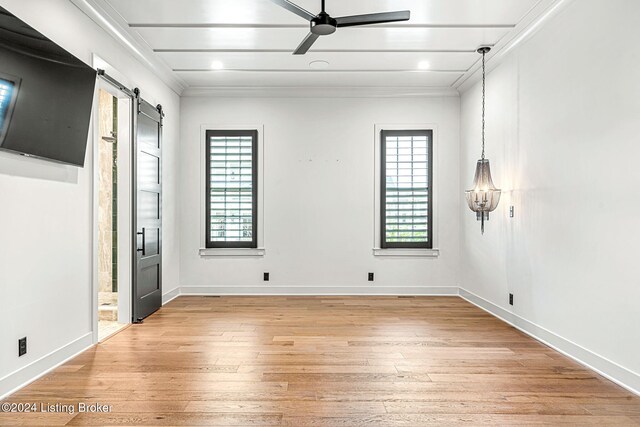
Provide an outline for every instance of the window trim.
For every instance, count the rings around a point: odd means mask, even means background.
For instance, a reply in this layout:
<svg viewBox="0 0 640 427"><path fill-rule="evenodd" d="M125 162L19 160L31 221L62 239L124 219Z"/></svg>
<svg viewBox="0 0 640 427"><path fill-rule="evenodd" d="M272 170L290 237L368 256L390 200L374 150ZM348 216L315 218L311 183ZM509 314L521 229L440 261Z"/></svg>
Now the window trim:
<svg viewBox="0 0 640 427"><path fill-rule="evenodd" d="M259 148L258 140L259 138L259 133L257 129L206 129L205 134L205 174L205 248L210 249L257 249L259 228L258 219L259 210L258 201L259 183L258 176L259 170L258 166ZM226 242L211 242L211 216L210 212L211 190L210 174L211 150L210 148L211 138L215 136L250 136L252 139L252 203L253 207L252 216L252 240L247 242L236 241Z"/></svg>
<svg viewBox="0 0 640 427"><path fill-rule="evenodd" d="M378 148L380 157L379 192L380 203L379 208L379 241L380 249L407 249L430 250L434 250L434 219L433 215L434 193L433 189L434 184L434 130L420 126L416 129L412 129L408 126L402 129L396 129L385 127L380 127L379 132L379 146ZM428 209L427 213L428 217L427 228L428 242L386 242L386 196L386 136L411 136L415 135L424 135L428 137L428 191Z"/></svg>

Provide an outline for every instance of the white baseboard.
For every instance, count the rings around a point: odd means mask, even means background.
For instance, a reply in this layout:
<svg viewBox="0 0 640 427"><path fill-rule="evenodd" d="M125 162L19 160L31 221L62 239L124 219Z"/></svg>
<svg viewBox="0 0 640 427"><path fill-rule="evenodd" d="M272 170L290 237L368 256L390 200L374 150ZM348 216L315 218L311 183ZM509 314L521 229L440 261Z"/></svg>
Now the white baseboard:
<svg viewBox="0 0 640 427"><path fill-rule="evenodd" d="M311 287L291 286L240 286L236 287L222 286L181 286L179 295L186 296L204 296L208 295L221 296L314 296L348 296L352 295L373 296L458 296L458 287L400 287L366 286L315 286Z"/></svg>
<svg viewBox="0 0 640 427"><path fill-rule="evenodd" d="M1 400L34 381L93 346L93 333L90 332L63 346L19 369L0 379L0 400Z"/></svg>
<svg viewBox="0 0 640 427"><path fill-rule="evenodd" d="M168 303L179 296L180 296L181 292L180 291L180 287L177 287L170 291L169 291L162 295L162 305L164 305Z"/></svg>
<svg viewBox="0 0 640 427"><path fill-rule="evenodd" d="M636 395L640 395L640 375L567 339L560 336L501 307L461 287L458 294L464 299L487 312L509 324L526 334L601 375Z"/></svg>

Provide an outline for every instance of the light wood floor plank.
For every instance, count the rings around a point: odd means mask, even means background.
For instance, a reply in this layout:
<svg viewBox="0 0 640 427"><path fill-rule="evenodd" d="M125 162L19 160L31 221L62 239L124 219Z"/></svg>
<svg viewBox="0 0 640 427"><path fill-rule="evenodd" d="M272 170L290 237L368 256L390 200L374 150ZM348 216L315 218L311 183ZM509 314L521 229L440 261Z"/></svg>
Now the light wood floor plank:
<svg viewBox="0 0 640 427"><path fill-rule="evenodd" d="M457 297L179 297L140 324L132 326L72 360L6 399L7 402L76 404L82 402L112 405L111 413L36 413L28 414L0 413L0 425L119 425L314 426L370 426L541 425L619 426L640 425L640 399L627 391Z"/></svg>

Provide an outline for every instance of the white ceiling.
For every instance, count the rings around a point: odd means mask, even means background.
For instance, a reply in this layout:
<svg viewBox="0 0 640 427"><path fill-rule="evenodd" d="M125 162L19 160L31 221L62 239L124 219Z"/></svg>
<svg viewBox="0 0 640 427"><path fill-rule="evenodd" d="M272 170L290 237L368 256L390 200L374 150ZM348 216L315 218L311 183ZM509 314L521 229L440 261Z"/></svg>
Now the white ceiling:
<svg viewBox="0 0 640 427"><path fill-rule="evenodd" d="M476 66L479 56L475 51L479 45L495 45L514 35L519 26L543 0L326 0L326 9L333 17L398 10L411 10L411 21L354 28L339 28L335 34L321 37L305 56L295 56L291 53L309 32L308 22L268 0L104 0L111 9L108 14L117 16L131 34L149 46L155 56L170 67L175 75L192 88L281 87L348 87L453 88ZM320 0L292 0L297 4L314 13L320 11ZM309 63L315 60L329 61L329 68L320 70L310 68ZM223 66L223 70L212 70L213 62ZM427 71L418 68L425 62L429 64Z"/></svg>

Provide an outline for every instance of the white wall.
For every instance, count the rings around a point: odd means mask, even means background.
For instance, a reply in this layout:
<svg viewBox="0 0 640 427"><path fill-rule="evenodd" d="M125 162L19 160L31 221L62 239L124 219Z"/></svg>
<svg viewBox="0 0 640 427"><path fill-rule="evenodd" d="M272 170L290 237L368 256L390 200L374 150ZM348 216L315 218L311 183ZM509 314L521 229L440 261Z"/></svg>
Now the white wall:
<svg viewBox="0 0 640 427"><path fill-rule="evenodd" d="M633 269L640 234L637 219L640 173L635 164L640 152L635 124L640 116L640 52L638 48L640 4L632 0L576 0L531 39L512 52L488 78L488 151L497 184L506 191L484 234L462 200L462 190L469 187L479 150L480 106L478 85L462 95L461 114L458 98L442 97L403 99L309 99L293 98L222 99L180 98L67 0L0 0L1 4L89 64L95 52L117 69L152 102L162 103L166 111L164 173L164 293L181 286L189 292L220 293L389 293L442 291L460 285L488 307L556 337L581 347L597 368L640 390L640 348L639 283ZM92 174L90 143L85 169L76 169L0 152L0 396L90 342L91 320ZM438 258L374 258L374 124L433 123L438 125ZM264 222L266 256L253 258L201 258L197 253L202 245L201 200L203 193L200 125L263 124L265 133ZM29 354L17 359L17 338L29 336ZM508 205L515 205L516 218L508 219ZM376 272L375 283L365 281L368 271ZM515 306L507 305L507 293L515 294ZM263 271L271 271L272 281L262 282ZM323 133L324 123L333 128Z"/></svg>
<svg viewBox="0 0 640 427"><path fill-rule="evenodd" d="M500 65L489 74L487 82L487 156L491 161L496 185L505 190L502 201L482 236L474 215L463 204L461 238L462 268L461 287L488 301L494 311L506 313L526 328L543 327L538 331L565 351L575 344L573 350L594 367L640 391L640 281L635 267L638 262L640 191L638 120L640 116L640 27L637 22L640 12L640 2L633 0L582 0L572 2L530 39L510 53ZM461 191L470 187L475 163L480 153L480 84L462 95L461 118ZM515 205L515 218L508 219L508 206ZM515 306L508 306L508 292L514 293Z"/></svg>
<svg viewBox="0 0 640 427"><path fill-rule="evenodd" d="M84 169L78 169L0 152L0 296L0 396L91 343L92 315L92 189L93 185L92 142L90 140ZM180 98L68 0L1 0L0 4L90 65L94 52L116 68L133 84L141 88L142 96L154 102L163 104L166 113L163 168L165 174L163 208L164 291L169 291L178 286L179 268L176 189L177 185L178 132L180 109ZM18 359L17 340L24 336L28 336L28 354ZM65 108L53 104L51 108Z"/></svg>
<svg viewBox="0 0 640 427"><path fill-rule="evenodd" d="M439 292L434 287L456 287L458 283L459 171L459 100L456 96L413 99L334 99L269 98L235 99L189 97L182 100L180 191L181 197L181 284L183 292L236 293L364 293ZM374 124L431 123L437 125L438 141L438 244L441 254L438 259L420 258L406 259L374 257ZM204 242L201 200L204 196L201 149L204 142L200 132L203 124L226 126L264 124L265 162L264 191L264 235L266 254L263 258L201 258L198 252ZM367 271L376 273L375 283L367 282ZM262 274L265 270L271 273L271 282L263 282Z"/></svg>

